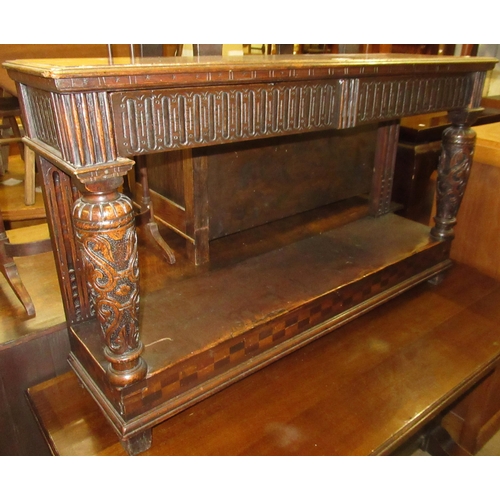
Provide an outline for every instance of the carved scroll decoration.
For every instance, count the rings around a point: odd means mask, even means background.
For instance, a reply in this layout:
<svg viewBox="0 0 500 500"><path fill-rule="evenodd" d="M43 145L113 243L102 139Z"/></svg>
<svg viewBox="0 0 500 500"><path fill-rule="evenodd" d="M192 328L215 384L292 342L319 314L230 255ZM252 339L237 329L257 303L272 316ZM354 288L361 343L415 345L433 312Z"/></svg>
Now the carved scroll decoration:
<svg viewBox="0 0 500 500"><path fill-rule="evenodd" d="M461 124L447 128L443 134L442 151L438 168L438 175L436 191L437 210L434 219L436 224L431 230L431 236L435 239L439 240L454 239L454 233L453 228L456 223L456 218L465 190L469 176L472 163L476 135L475 131L466 125Z"/></svg>
<svg viewBox="0 0 500 500"><path fill-rule="evenodd" d="M144 376L146 372L146 366L140 355L144 347L139 339L139 274L136 231L135 233L133 206L128 198L116 192L102 194L86 194L74 205L73 216L77 239L80 247L92 298L100 324L105 344L105 355L110 363L108 371L110 381L116 385L125 385Z"/></svg>

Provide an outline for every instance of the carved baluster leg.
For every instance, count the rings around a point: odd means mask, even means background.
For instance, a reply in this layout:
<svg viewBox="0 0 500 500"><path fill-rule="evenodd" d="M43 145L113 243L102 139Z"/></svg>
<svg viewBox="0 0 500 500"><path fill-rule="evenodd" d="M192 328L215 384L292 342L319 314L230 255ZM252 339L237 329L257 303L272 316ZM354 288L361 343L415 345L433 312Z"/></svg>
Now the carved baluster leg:
<svg viewBox="0 0 500 500"><path fill-rule="evenodd" d="M137 244L133 208L130 199L116 191L121 179L114 178L107 182L86 185L86 190L73 207L73 218L77 240L80 247L92 298L101 327L105 347L104 352L109 363L108 376L111 383L118 386L124 386L141 379L145 376L148 367L140 356L143 349L139 336L138 316L139 310L139 274Z"/></svg>
<svg viewBox="0 0 500 500"><path fill-rule="evenodd" d="M438 174L436 194L436 207L435 225L431 230L431 237L437 240L450 240L454 238L454 229L457 215L466 187L472 163L476 133L470 127L477 115L477 110L456 110L448 114L453 125L444 131L443 138L442 151L438 168Z"/></svg>

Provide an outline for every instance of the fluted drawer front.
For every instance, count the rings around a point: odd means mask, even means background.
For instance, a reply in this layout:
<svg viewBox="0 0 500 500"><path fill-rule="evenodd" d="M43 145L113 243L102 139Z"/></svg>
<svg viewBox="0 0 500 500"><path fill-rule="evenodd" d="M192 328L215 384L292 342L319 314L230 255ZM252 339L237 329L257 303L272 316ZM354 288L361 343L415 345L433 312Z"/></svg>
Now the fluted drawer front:
<svg viewBox="0 0 500 500"><path fill-rule="evenodd" d="M283 82L275 84L263 84L203 87L179 90L173 89L147 90L116 92L111 94L111 103L119 154L124 156L182 148L202 146L333 128L339 129L382 120L390 120L404 116L466 106L470 101L474 82L470 75L434 76L402 78L349 78L310 82Z"/></svg>
<svg viewBox="0 0 500 500"><path fill-rule="evenodd" d="M216 144L335 127L334 121L338 113L335 109L337 103L338 81L316 83L239 86L230 89L215 87L181 90L163 90L118 92L112 94L111 99L118 142L121 146L120 155L126 155L180 148Z"/></svg>

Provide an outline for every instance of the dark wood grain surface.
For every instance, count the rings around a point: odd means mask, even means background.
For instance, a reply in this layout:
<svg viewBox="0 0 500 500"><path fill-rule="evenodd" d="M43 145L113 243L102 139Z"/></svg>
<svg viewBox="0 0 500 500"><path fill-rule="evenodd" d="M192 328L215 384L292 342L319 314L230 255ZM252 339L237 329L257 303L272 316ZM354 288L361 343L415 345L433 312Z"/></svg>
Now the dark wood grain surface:
<svg viewBox="0 0 500 500"><path fill-rule="evenodd" d="M28 144L39 154L47 209L59 269L72 346L70 364L121 437L123 446L132 454L143 452L151 443L150 428L337 327L410 288L442 273L451 263L448 258L456 216L472 159L475 134L468 126L477 112L486 73L498 61L487 58L473 58L364 55L328 57L182 58L143 60L61 60L17 61L4 64L17 83L27 119ZM337 237L325 232L239 264L184 282L172 283L155 297L139 293L139 256L136 244L133 207L129 199L118 192L122 177L132 168L131 156L210 146L333 129L346 129L379 122L369 206L370 224L360 220L336 230ZM437 218L429 241L428 228L404 220L403 226L392 227L391 190L400 117L447 109L453 110L445 137L437 187ZM199 249L208 248L207 161L192 154L193 175L193 220L186 219L186 226L199 219L190 238ZM150 354L172 342L175 360ZM181 308L184 315L175 327L166 324ZM176 335L187 326L191 336ZM208 251L203 258L195 259L198 264L208 261ZM146 334L150 324L155 336Z"/></svg>
<svg viewBox="0 0 500 500"><path fill-rule="evenodd" d="M497 326L500 320L500 283L466 266L456 265L440 285L423 284L345 326L293 353L170 419L153 429L153 447L144 454L155 455L361 455L390 453L492 369L500 356L500 333ZM32 404L54 453L62 455L121 455L126 454L113 431L88 393L78 385L76 378L71 372L29 390Z"/></svg>

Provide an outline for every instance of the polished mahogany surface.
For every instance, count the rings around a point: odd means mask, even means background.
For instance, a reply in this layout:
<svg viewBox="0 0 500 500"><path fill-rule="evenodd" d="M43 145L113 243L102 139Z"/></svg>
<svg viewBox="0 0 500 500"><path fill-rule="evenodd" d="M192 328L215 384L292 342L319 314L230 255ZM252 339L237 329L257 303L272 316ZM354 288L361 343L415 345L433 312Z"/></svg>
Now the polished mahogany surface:
<svg viewBox="0 0 500 500"><path fill-rule="evenodd" d="M500 283L466 266L456 265L440 285L422 284L412 290L179 414L153 429L153 445L144 455L362 455L391 453L497 365L500 354L499 310ZM124 455L125 451L96 404L71 372L29 390L30 400L53 453L63 455Z"/></svg>

